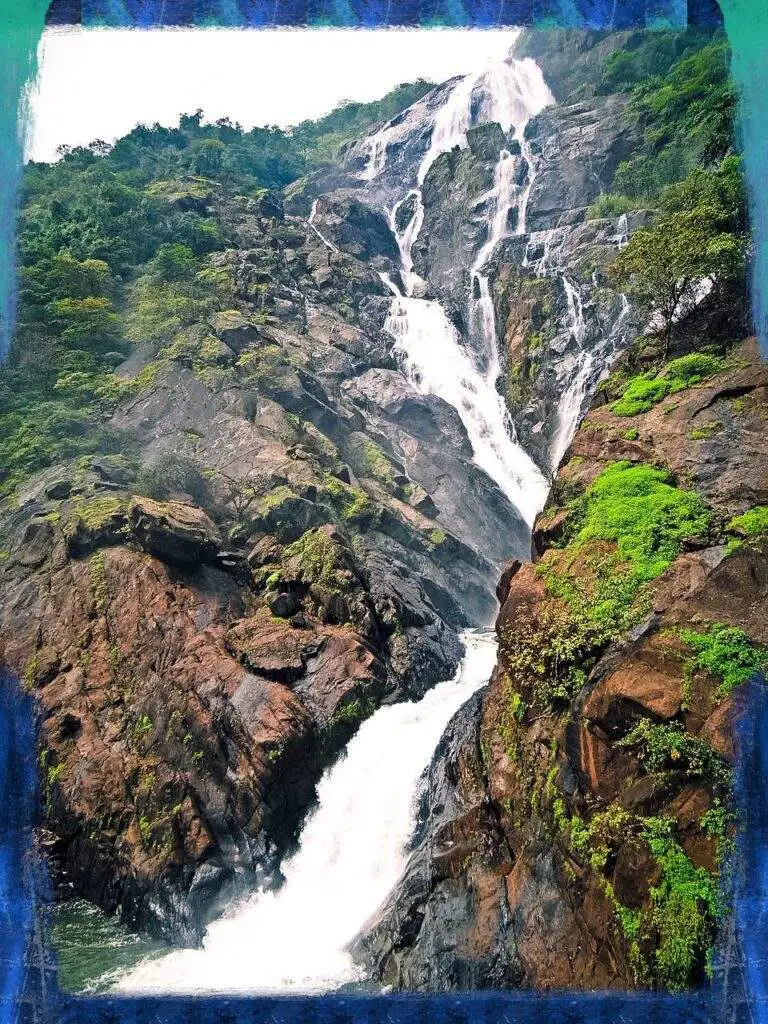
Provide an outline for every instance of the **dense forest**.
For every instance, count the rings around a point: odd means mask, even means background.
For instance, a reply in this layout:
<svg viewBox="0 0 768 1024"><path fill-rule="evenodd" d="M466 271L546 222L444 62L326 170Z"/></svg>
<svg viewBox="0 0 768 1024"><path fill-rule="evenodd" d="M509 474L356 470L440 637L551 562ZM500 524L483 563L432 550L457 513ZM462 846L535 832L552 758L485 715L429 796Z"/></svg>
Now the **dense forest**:
<svg viewBox="0 0 768 1024"><path fill-rule="evenodd" d="M111 147L99 141L63 152L59 162L28 165L25 173L18 242L20 311L15 341L7 364L0 372L0 493L7 495L30 474L59 459L101 451L125 451L126 437L116 438L103 424L103 417L127 391L141 387L143 381L125 381L113 372L136 343L150 343L158 350L184 329L229 306L230 286L226 273L211 267L210 255L229 246L226 226L205 211L209 194L237 194L268 202L269 191L281 189L321 165L342 146L406 108L431 87L420 81L398 87L376 103L347 103L319 121L303 123L290 132L272 126L246 131L226 120L206 125L200 111L181 118L177 128L139 126Z"/></svg>

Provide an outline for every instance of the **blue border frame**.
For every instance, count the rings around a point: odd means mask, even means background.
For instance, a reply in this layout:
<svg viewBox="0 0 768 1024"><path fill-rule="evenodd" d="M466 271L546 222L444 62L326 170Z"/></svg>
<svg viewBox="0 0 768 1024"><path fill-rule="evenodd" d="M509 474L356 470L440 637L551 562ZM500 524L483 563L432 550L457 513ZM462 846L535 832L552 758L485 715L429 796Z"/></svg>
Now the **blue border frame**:
<svg viewBox="0 0 768 1024"><path fill-rule="evenodd" d="M747 694L739 732L736 797L743 825L734 862L734 913L710 990L678 997L649 994L546 994L534 992L454 993L439 996L401 995L369 997L334 996L238 999L216 998L92 998L68 996L58 990L55 957L46 944L47 882L43 861L33 846L33 829L39 819L34 703L13 678L0 672L0 792L5 796L0 844L0 1023L55 1020L65 1024L96 1021L100 1024L177 1024L306 1024L310 1021L358 1024L461 1024L470 1020L479 1024L729 1024L768 1022L768 733L768 691L755 683ZM544 24L597 29L723 24L716 0L362 0L52 0L46 17L47 23L146 27L211 24L248 27L329 25L368 28L447 25L481 27ZM14 188L5 181L1 190L7 195ZM751 0L729 0L747 7Z"/></svg>

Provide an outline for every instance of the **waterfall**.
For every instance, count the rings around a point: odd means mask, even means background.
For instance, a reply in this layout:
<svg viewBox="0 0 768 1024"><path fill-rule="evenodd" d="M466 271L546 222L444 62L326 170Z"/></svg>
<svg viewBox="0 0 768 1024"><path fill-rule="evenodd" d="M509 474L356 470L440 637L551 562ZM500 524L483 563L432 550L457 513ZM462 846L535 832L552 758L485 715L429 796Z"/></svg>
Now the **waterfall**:
<svg viewBox="0 0 768 1024"><path fill-rule="evenodd" d="M140 964L118 982L118 991L129 993L157 993L323 992L358 979L358 972L346 948L389 894L405 868L419 781L450 718L489 677L496 660L496 645L490 633L468 631L463 637L467 653L454 679L434 687L420 701L382 707L361 726L342 758L325 773L318 787L318 807L305 824L298 850L283 866L285 881L280 890L250 896L208 927L202 948L178 950Z"/></svg>
<svg viewBox="0 0 768 1024"><path fill-rule="evenodd" d="M317 208L318 200L314 199L309 216L307 221L308 225L314 233L331 252L339 253L338 247L323 234L316 226L314 222L317 214Z"/></svg>
<svg viewBox="0 0 768 1024"><path fill-rule="evenodd" d="M574 370L565 390L561 396L558 407L558 425L550 449L551 463L554 468L558 466L576 431L590 382L594 361L594 352L584 348L586 333L586 323L584 313L584 305L580 290L567 276L563 275L561 281L565 291L567 304L568 332L578 348Z"/></svg>
<svg viewBox="0 0 768 1024"><path fill-rule="evenodd" d="M472 445L474 461L498 486L529 525L545 502L549 483L518 442L503 398L496 389L501 365L494 310L488 278L481 270L501 239L507 234L510 210L516 205L523 216L534 173L533 160L525 155L524 131L529 119L554 100L535 61L528 59L508 62L458 80L435 113L429 144L417 170L415 182L389 210L389 222L400 251L402 290L386 274L381 276L394 295L385 327L395 341L394 349L407 376L421 393L437 395L457 410ZM438 300L422 298L426 286L413 267L412 248L422 229L424 214L422 187L434 162L444 153L467 146L467 131L473 124L496 121L507 134L514 127L523 158L529 161L526 187L517 186L518 161L507 148L502 150L495 168L492 189L482 198L487 210L487 235L471 268L470 317L474 333L479 334L483 367L468 349ZM386 167L386 130L369 140L371 158L365 175L372 182ZM411 205L407 222L400 225L400 214Z"/></svg>

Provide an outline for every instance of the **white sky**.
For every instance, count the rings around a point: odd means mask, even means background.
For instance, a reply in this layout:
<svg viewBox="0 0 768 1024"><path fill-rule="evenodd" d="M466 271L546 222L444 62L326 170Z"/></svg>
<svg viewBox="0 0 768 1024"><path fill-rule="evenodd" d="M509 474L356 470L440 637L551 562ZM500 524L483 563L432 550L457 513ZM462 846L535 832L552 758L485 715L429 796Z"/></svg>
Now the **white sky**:
<svg viewBox="0 0 768 1024"><path fill-rule="evenodd" d="M364 101L378 98L398 84L420 78L440 82L504 57L517 36L517 30L390 30L374 31L326 30L150 30L72 29L46 30L41 43L41 67L38 86L32 97L33 120L27 154L34 160L53 160L60 145L85 145L98 138L112 142L140 123L174 125L180 114L201 108L210 121L226 116L246 127L269 124L288 126L329 113L344 98Z"/></svg>

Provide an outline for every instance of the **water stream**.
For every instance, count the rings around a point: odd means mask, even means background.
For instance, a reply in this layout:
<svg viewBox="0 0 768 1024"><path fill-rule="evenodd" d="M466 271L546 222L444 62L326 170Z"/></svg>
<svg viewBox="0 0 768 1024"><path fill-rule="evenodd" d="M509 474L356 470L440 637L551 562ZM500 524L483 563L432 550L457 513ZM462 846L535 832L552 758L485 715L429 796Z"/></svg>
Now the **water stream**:
<svg viewBox="0 0 768 1024"><path fill-rule="evenodd" d="M279 890L246 898L208 928L202 949L182 949L141 963L122 977L116 987L123 993L164 993L323 992L358 980L358 971L346 948L396 884L406 864L419 781L450 718L490 676L497 654L492 633L469 631L463 635L466 653L455 678L434 687L420 701L383 707L362 725L342 756L324 775L318 787L318 807L304 826L298 851L282 866L286 881Z"/></svg>
<svg viewBox="0 0 768 1024"><path fill-rule="evenodd" d="M509 231L510 211L518 208L518 231L524 230L527 201L535 174L534 160L526 154L525 127L531 118L554 100L534 60L509 61L458 80L436 112L429 145L418 167L415 182L389 211L389 223L397 241L401 260L401 287L388 275L381 276L394 295L385 327L394 339L394 350L406 375L421 393L437 395L456 409L469 436L475 462L497 485L529 525L546 500L548 481L518 442L503 398L497 388L501 365L493 301L484 267L497 245ZM521 150L520 158L502 148L495 168L492 187L480 201L486 210L486 238L470 270L471 289L468 301L473 334L477 335L479 358L460 336L439 300L424 298L425 284L415 271L412 250L422 228L424 216L422 188L431 167L441 154L467 146L467 130L475 124L496 122L506 134L513 129ZM364 177L371 182L386 168L386 133L379 133L369 147L371 155ZM519 184L518 162L521 158L528 163L524 186ZM404 225L399 215L408 202L411 214Z"/></svg>

